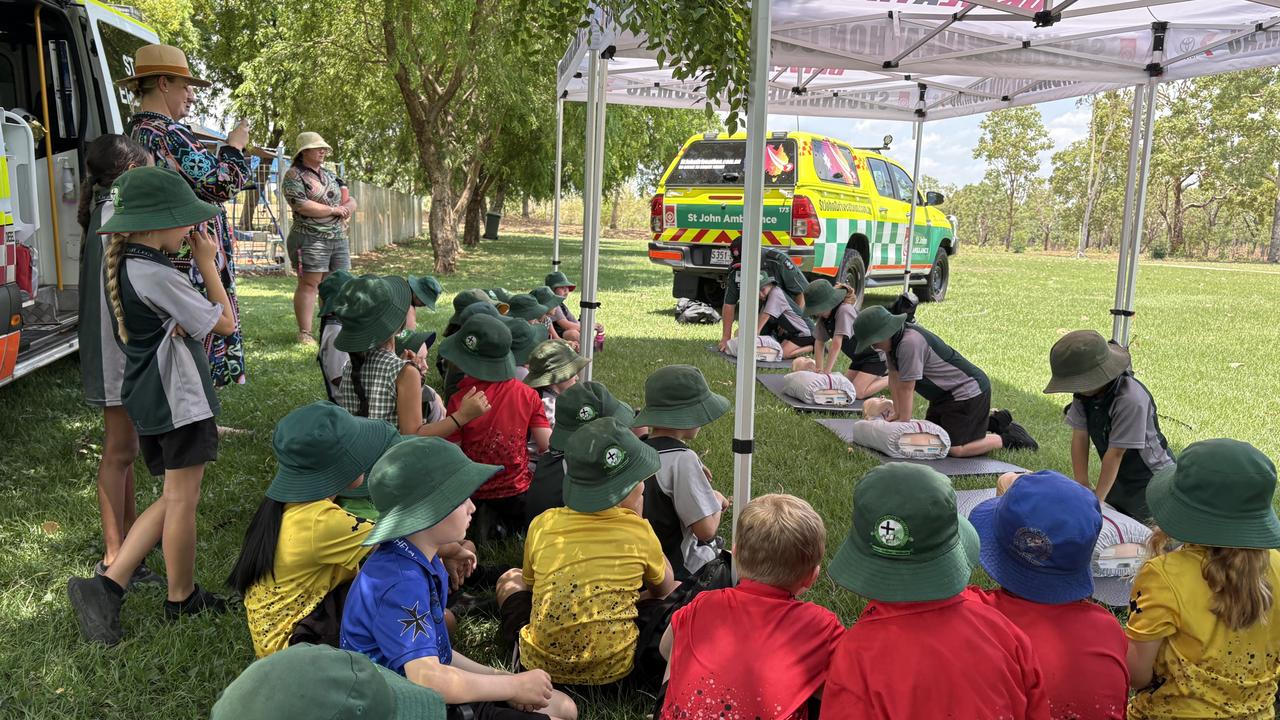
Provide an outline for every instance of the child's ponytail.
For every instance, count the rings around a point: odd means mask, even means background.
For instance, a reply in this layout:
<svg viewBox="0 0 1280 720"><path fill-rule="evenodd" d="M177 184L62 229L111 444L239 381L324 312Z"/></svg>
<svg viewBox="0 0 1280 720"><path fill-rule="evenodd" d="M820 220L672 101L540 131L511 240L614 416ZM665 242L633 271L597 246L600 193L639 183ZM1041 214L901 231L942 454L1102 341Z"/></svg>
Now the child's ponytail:
<svg viewBox="0 0 1280 720"><path fill-rule="evenodd" d="M1241 630L1249 627L1265 617L1272 607L1273 599L1273 589L1269 580L1270 564L1269 550L1259 549L1208 547L1202 569L1202 574L1213 593L1211 609L1215 616L1233 630Z"/></svg>
<svg viewBox="0 0 1280 720"><path fill-rule="evenodd" d="M117 334L122 342L127 343L129 339L125 324L124 312L119 280L121 264L123 260L124 250L129 238L126 234L116 233L111 236L105 252L104 259L107 287L112 313L115 319Z"/></svg>
<svg viewBox="0 0 1280 720"><path fill-rule="evenodd" d="M367 356L367 352L348 352L351 368L351 374L350 378L353 390L358 402L357 411L352 415L365 418L369 417L369 401L362 375Z"/></svg>
<svg viewBox="0 0 1280 720"><path fill-rule="evenodd" d="M264 498L248 527L240 554L227 580L227 584L234 589L242 596L246 594L251 586L270 574L274 579L274 564L285 508L285 503L269 498Z"/></svg>

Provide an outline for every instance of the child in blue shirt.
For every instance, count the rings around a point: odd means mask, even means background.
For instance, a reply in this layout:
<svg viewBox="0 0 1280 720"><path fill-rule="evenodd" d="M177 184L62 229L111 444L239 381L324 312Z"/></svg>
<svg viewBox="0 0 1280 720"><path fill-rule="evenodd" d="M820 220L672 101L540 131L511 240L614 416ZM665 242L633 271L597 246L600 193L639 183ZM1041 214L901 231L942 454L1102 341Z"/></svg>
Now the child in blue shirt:
<svg viewBox="0 0 1280 720"><path fill-rule="evenodd" d="M526 718L575 720L578 709L565 694L553 690L549 675L540 670L513 674L477 663L452 648L445 619L450 577L438 554L439 547L464 540L474 507L469 495L502 468L470 462L458 447L440 438L413 437L392 448L375 465L369 476L370 497L382 516L364 543L370 545L381 543L366 561L349 592L342 617L341 648L359 652L417 684L437 691L450 707L450 714L478 719L515 720Z"/></svg>

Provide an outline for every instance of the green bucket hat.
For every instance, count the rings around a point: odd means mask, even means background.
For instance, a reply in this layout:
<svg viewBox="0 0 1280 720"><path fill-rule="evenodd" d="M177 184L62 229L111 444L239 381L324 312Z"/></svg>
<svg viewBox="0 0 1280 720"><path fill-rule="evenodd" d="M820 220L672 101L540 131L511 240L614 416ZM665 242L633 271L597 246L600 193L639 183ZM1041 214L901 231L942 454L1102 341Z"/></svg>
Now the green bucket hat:
<svg viewBox="0 0 1280 720"><path fill-rule="evenodd" d="M496 306L487 302L478 302L467 306L458 315L458 325L465 324L468 319L475 315L483 314L500 320L508 317L501 314Z"/></svg>
<svg viewBox="0 0 1280 720"><path fill-rule="evenodd" d="M547 275L544 280L544 284L553 290L563 287L567 287L571 292L576 289L576 285L569 281L567 277L563 272L555 271Z"/></svg>
<svg viewBox="0 0 1280 720"><path fill-rule="evenodd" d="M266 492L267 497L282 502L310 502L333 496L344 490L361 475L367 473L383 451L389 437L397 435L395 428L384 421L355 417L333 403L321 401L295 409L278 422L273 434L272 443L278 469Z"/></svg>
<svg viewBox="0 0 1280 720"><path fill-rule="evenodd" d="M336 300L335 311L344 325L333 343L336 349L346 352L364 352L379 346L393 336L404 326L407 313L411 303L408 283L401 277L389 276L365 275L351 280L343 287Z"/></svg>
<svg viewBox="0 0 1280 720"><path fill-rule="evenodd" d="M434 312L436 308L436 301L443 292L443 288L436 278L427 275L421 276L408 275L407 281L415 299L430 311Z"/></svg>
<svg viewBox="0 0 1280 720"><path fill-rule="evenodd" d="M486 291L479 289L469 289L455 295L452 302L455 314L448 320L448 325L461 325L463 321L461 314L470 305L481 302L494 305ZM507 304L500 303L495 306L499 315L507 315Z"/></svg>
<svg viewBox="0 0 1280 720"><path fill-rule="evenodd" d="M854 487L852 524L847 537L828 567L828 574L842 586L866 598L888 602L920 602L950 598L964 590L979 559L980 544L976 529L957 512L955 493L948 478L933 469L915 464L897 462L881 465L868 472Z"/></svg>
<svg viewBox="0 0 1280 720"><path fill-rule="evenodd" d="M616 399L603 384L593 381L575 383L556 399L555 422L550 439L550 448L563 452L570 438L583 426L601 417L610 417L629 427L634 419L635 411L628 405Z"/></svg>
<svg viewBox="0 0 1280 720"><path fill-rule="evenodd" d="M512 353L512 335L500 319L477 313L465 321L460 329L441 343L439 353L466 375L481 381L500 382L514 378L516 366Z"/></svg>
<svg viewBox="0 0 1280 720"><path fill-rule="evenodd" d="M1177 458L1177 463L1156 472L1146 488L1146 498L1156 524L1171 537L1182 542L1208 546L1263 549L1280 548L1280 522L1271 504L1278 476L1274 463L1251 444L1231 439L1213 439L1191 443Z"/></svg>
<svg viewBox="0 0 1280 720"><path fill-rule="evenodd" d="M529 373L524 379L525 384L534 388L544 387L565 381L575 376L591 362L584 358L566 342L562 340L548 340L535 347L531 353L528 361Z"/></svg>
<svg viewBox="0 0 1280 720"><path fill-rule="evenodd" d="M439 437L413 437L399 443L389 450L378 460L369 476L370 497L381 515L377 524L362 544L371 545L406 536L436 525L464 502L485 482L503 468L497 465L484 465L469 460L458 446Z"/></svg>
<svg viewBox="0 0 1280 720"><path fill-rule="evenodd" d="M828 281L824 279L816 279L809 283L803 292L805 303L804 313L812 318L832 310L845 301L846 294L839 291Z"/></svg>
<svg viewBox="0 0 1280 720"><path fill-rule="evenodd" d="M425 344L429 350L436 337L436 332L404 329L395 335L395 355L402 357L406 350L411 350L416 353Z"/></svg>
<svg viewBox="0 0 1280 720"><path fill-rule="evenodd" d="M513 293L505 288L499 287L488 289L485 291L493 303L508 303Z"/></svg>
<svg viewBox="0 0 1280 720"><path fill-rule="evenodd" d="M375 454L369 454L372 459L364 471L365 481L355 488L344 489L337 494L340 498L357 498L366 499L370 497L368 478L376 461L390 449L401 442L418 436L414 435L400 435L397 429L388 423L383 422L390 431L383 437L380 450Z"/></svg>
<svg viewBox="0 0 1280 720"><path fill-rule="evenodd" d="M336 312L337 299L343 287L356 276L344 269L339 269L327 275L318 285L318 293L322 301L319 310L320 317Z"/></svg>
<svg viewBox="0 0 1280 720"><path fill-rule="evenodd" d="M531 294L518 294L511 296L509 303L509 315L528 321L538 320L549 312L550 308L542 304Z"/></svg>
<svg viewBox="0 0 1280 720"><path fill-rule="evenodd" d="M690 365L672 365L661 368L650 375L645 381L645 407L634 417L633 427L645 426L678 429L691 429L704 426L719 418L729 410L730 402L726 397L712 393L701 371Z"/></svg>
<svg viewBox="0 0 1280 720"><path fill-rule="evenodd" d="M560 306L565 302L565 298L558 295L549 286L540 286L533 289L530 294L536 299L538 303L550 309Z"/></svg>
<svg viewBox="0 0 1280 720"><path fill-rule="evenodd" d="M165 168L149 166L131 169L123 173L113 182L110 192L114 213L98 230L99 234L140 232L175 228L199 224L216 216L220 208L199 200L187 182L178 173Z"/></svg>
<svg viewBox="0 0 1280 720"><path fill-rule="evenodd" d="M639 484L661 469L661 461L656 450L640 440L625 426L612 417L603 417L584 425L571 437L565 450L566 472L564 482L564 505L575 511L586 513L598 512L617 505Z"/></svg>
<svg viewBox="0 0 1280 720"><path fill-rule="evenodd" d="M328 646L303 643L289 647L252 663L224 690L212 709L210 720L310 720L314 718L345 718L364 717L382 720L444 720L448 714L443 700L435 691L416 684L394 672L373 662L365 655Z"/></svg>
<svg viewBox="0 0 1280 720"><path fill-rule="evenodd" d="M857 339L857 344L855 352L862 353L876 343L891 338L904 327L907 319L906 315L892 314L884 306L874 305L860 312L854 324L854 335Z"/></svg>
<svg viewBox="0 0 1280 720"><path fill-rule="evenodd" d="M1095 330L1079 330L1068 333L1059 339L1051 348L1049 360L1052 376L1044 390L1045 394L1058 393L1083 393L1095 391L1116 379L1130 367L1131 359L1128 350L1116 344L1110 343Z"/></svg>
<svg viewBox="0 0 1280 720"><path fill-rule="evenodd" d="M526 321L513 317L504 316L500 319L510 332L512 337L511 353L517 366L528 365L530 356L535 347L547 340L548 336L548 329L543 325L533 325Z"/></svg>

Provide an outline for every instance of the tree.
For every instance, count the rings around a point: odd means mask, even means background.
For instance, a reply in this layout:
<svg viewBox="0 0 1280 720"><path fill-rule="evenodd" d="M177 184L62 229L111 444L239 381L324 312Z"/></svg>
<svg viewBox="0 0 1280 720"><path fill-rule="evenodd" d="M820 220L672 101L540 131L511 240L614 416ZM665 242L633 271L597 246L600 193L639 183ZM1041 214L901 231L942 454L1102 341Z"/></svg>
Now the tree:
<svg viewBox="0 0 1280 720"><path fill-rule="evenodd" d="M986 246L990 240L1004 232L1002 220L997 220L989 209L1001 201L1002 189L989 177L980 182L961 187L948 197L946 208L957 217L956 235L963 242L973 242L980 246Z"/></svg>
<svg viewBox="0 0 1280 720"><path fill-rule="evenodd" d="M972 156L987 162L987 175L1002 188L1006 209L1006 227L1004 243L1006 250L1012 246L1015 206L1018 200L1025 199L1030 178L1040 167L1038 154L1053 147L1038 110L1034 107L1017 107L993 111L979 124L982 134Z"/></svg>
<svg viewBox="0 0 1280 720"><path fill-rule="evenodd" d="M1094 210L1104 187L1116 177L1114 159L1120 154L1113 152L1118 140L1129 125L1126 109L1126 94L1121 92L1107 92L1091 98L1091 111L1088 138L1088 168L1083 189L1083 211L1077 257L1083 257L1089 245Z"/></svg>

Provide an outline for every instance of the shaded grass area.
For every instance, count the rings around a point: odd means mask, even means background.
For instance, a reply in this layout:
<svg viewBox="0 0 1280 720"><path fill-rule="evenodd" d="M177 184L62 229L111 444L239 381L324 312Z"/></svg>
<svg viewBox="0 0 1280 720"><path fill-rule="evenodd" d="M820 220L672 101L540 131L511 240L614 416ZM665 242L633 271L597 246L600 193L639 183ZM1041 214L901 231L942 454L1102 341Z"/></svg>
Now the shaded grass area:
<svg viewBox="0 0 1280 720"><path fill-rule="evenodd" d="M139 592L126 601L123 620L128 639L114 650L81 643L63 589L69 574L87 575L101 553L94 480L101 444L101 417L81 402L77 362L70 358L0 391L0 717L189 718L206 716L218 692L254 658L242 611L168 625L160 619L163 590ZM1280 440L1273 431L1280 408L1280 275L1155 265L1141 269L1133 347L1138 374L1156 396L1164 429L1176 450L1200 438L1229 436L1255 443L1273 458L1280 457ZM1069 471L1068 430L1060 421L1066 396L1044 396L1048 347L1065 331L1089 326L1109 335L1115 266L1110 262L971 252L966 248L954 260L950 300L920 308L919 319L990 374L997 406L1008 407L1042 444L1042 451L1009 458L1023 466ZM221 589L254 508L275 470L269 441L274 423L293 408L324 397L313 351L293 344L292 278L245 278L239 285L249 357L249 385L223 390L221 423L249 431L224 440L219 461L206 474L199 521L198 581ZM687 363L701 368L716 391L732 396L734 367L703 349L718 336L718 327L677 325L671 318L670 273L649 265L641 242L604 241L600 261L602 317L608 326L607 346L596 362L595 375L628 403L641 404L644 377L662 364ZM786 491L809 499L826 520L832 554L847 530L852 486L874 463L764 392L758 395L754 492ZM461 274L443 279L448 294L470 287L499 285L519 291L540 283L549 266L550 238L514 236L485 244L465 257ZM714 483L726 495L732 490L731 419L727 417L706 428L694 444L714 473ZM357 261L360 270L388 273L426 272L430 250L421 240L378 252ZM598 697L583 701L584 718L636 718L651 709L651 699ZM467 619L458 645L473 656L498 661L503 655L491 640L496 624L488 619ZM862 603L824 577L808 596L852 622ZM139 466L139 506L151 503L160 487ZM518 547L484 548L484 559L518 562ZM564 243L565 272L579 276L578 243ZM449 315L447 299L437 314L421 313L420 325L440 329ZM994 477L959 478L960 489L992 486ZM870 294L870 302L889 302L890 292Z"/></svg>

